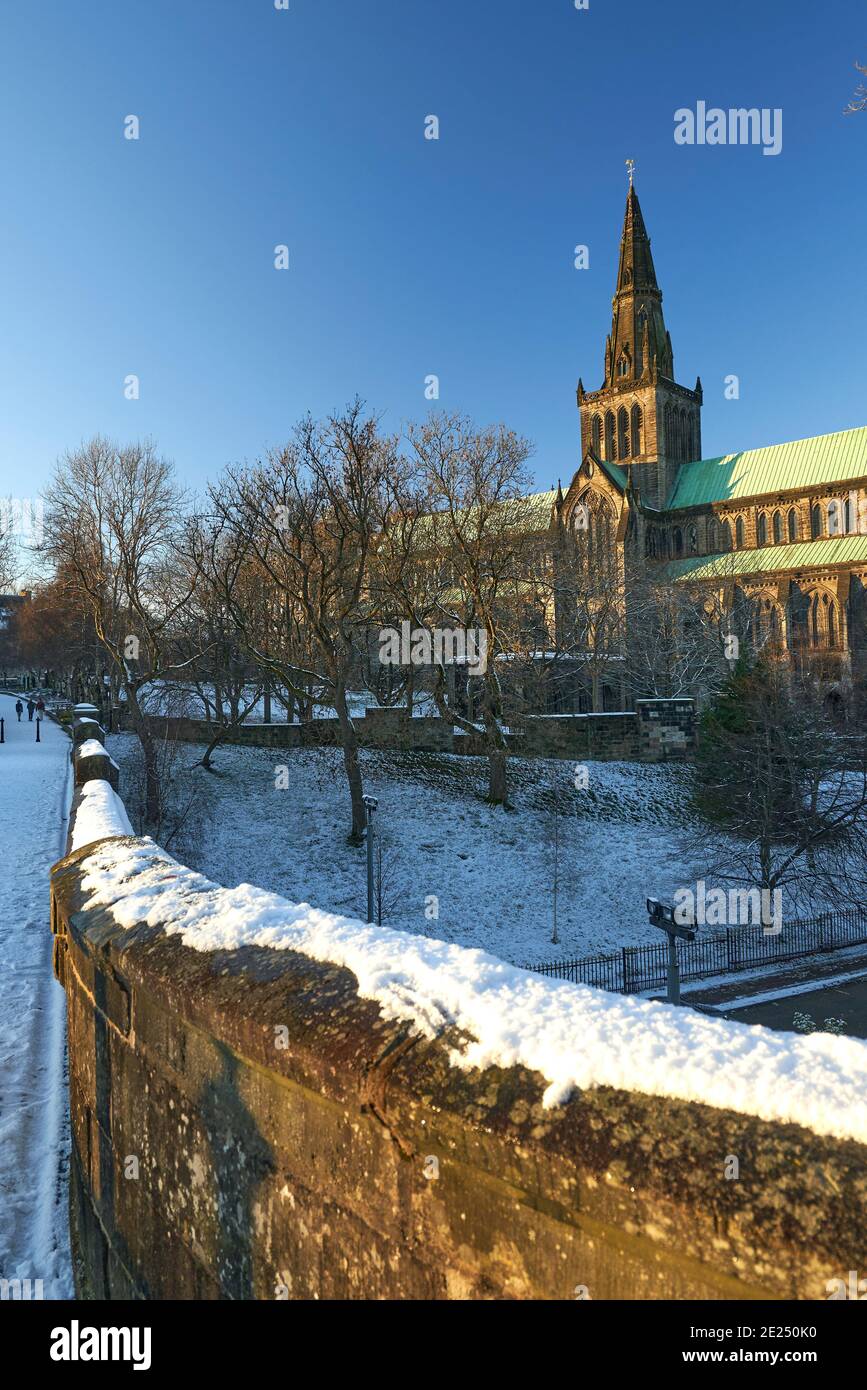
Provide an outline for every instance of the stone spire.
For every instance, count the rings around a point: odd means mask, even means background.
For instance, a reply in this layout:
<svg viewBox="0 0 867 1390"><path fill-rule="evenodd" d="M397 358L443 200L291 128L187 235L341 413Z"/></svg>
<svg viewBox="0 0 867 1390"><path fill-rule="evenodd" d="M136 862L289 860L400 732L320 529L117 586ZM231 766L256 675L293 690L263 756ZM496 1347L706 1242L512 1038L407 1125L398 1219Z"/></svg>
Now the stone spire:
<svg viewBox="0 0 867 1390"><path fill-rule="evenodd" d="M642 380L673 379L673 355L662 312L662 295L657 281L650 241L634 184L630 181L621 240L617 282L613 303L612 329L606 344L604 386L622 386Z"/></svg>

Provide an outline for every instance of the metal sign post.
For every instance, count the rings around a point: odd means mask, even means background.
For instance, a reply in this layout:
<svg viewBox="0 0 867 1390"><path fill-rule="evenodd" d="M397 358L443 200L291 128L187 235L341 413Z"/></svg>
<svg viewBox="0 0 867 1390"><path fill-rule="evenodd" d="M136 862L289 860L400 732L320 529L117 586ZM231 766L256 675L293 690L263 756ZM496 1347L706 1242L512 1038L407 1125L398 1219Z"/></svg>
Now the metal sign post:
<svg viewBox="0 0 867 1390"><path fill-rule="evenodd" d="M364 795L363 800L367 813L367 829L366 838L367 860L367 919L369 923L375 922L374 903L374 868L372 822L373 814L378 805L378 799L372 796Z"/></svg>
<svg viewBox="0 0 867 1390"><path fill-rule="evenodd" d="M694 925L676 923L673 908L649 897L646 902L649 919L652 925L666 932L668 940L667 981L667 1002L680 1005L680 987L679 966L676 943L677 939L693 941L696 935Z"/></svg>

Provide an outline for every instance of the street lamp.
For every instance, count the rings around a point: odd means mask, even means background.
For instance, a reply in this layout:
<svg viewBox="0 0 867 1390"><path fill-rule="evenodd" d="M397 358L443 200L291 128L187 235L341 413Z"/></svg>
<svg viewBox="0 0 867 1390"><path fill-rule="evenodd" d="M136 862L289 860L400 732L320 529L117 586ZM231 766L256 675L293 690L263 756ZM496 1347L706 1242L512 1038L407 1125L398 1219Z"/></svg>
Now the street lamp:
<svg viewBox="0 0 867 1390"><path fill-rule="evenodd" d="M367 919L369 923L373 923L375 919L374 908L374 875L373 852L372 822L373 814L378 806L378 799L369 795L364 795L362 799L366 809L366 837L367 859Z"/></svg>
<svg viewBox="0 0 867 1390"><path fill-rule="evenodd" d="M674 908L653 898L646 898L646 906L651 925L665 931L668 938L667 987L667 1002L677 1005L680 1003L680 983L676 939L693 941L697 935L693 925L676 923Z"/></svg>

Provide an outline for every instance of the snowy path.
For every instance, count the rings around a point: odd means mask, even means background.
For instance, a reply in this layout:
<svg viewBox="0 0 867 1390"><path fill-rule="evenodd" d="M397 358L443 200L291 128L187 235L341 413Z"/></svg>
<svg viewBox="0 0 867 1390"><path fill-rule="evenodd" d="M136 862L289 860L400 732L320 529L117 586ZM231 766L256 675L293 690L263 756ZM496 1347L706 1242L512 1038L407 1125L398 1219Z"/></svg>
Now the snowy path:
<svg viewBox="0 0 867 1390"><path fill-rule="evenodd" d="M52 975L48 868L64 852L69 791L69 738L47 717L42 723L40 744L35 743L35 724L15 719L14 698L0 694L0 713L5 719L5 742L0 748L0 1278L42 1280L45 1298L72 1297L67 1225L66 1181L68 1162L68 1129L65 1088L65 995Z"/></svg>

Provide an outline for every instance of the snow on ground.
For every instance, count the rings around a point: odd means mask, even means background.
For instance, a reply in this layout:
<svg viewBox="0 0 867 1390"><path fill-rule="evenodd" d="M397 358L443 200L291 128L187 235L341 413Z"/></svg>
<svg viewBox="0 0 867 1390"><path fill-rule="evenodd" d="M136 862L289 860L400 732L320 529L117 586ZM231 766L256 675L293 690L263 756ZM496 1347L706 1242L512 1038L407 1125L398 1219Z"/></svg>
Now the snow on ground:
<svg viewBox="0 0 867 1390"><path fill-rule="evenodd" d="M0 696L0 714L5 718L5 742L0 748L0 853L2 857L3 925L0 935L0 1278L42 1280L45 1298L72 1297L66 1194L69 1145L65 1079L65 994L53 978L49 902L49 867L63 854L69 789L69 738L49 719L41 721L41 743L35 743L36 722L17 722L14 710L15 697Z"/></svg>
<svg viewBox="0 0 867 1390"><path fill-rule="evenodd" d="M89 858L83 884L90 906L105 906L123 928L144 922L180 936L186 946L205 952L255 946L298 951L313 959L344 965L357 976L360 996L375 1000L386 1017L407 1021L429 1038L452 1024L471 1036L464 1049L452 1049L451 1063L462 1068L521 1065L542 1074L547 1083L543 1102L550 1107L566 1100L573 1090L606 1086L702 1103L778 1122L800 1124L821 1134L867 1142L867 1043L822 1033L804 1037L713 1019L695 1012L532 975L484 952L367 925L302 903L297 905L248 884L225 890L175 861L151 841L105 843Z"/></svg>
<svg viewBox="0 0 867 1390"><path fill-rule="evenodd" d="M386 908L383 925L490 951L516 964L593 954L659 938L646 919L645 896L670 898L675 888L695 882L703 868L692 815L687 804L688 770L681 765L589 763L590 786L576 791L571 761L512 759L509 765L517 810L508 813L485 803L486 761L455 755L395 754L361 751L366 791L380 798L374 824L382 834ZM186 822L168 847L184 862L227 886L249 881L293 899L352 916L366 916L365 852L347 845L348 795L340 749L292 750L222 747L216 755L217 776L192 767L203 750L183 743L176 748L176 803L193 805ZM121 769L121 794L137 830L135 782L136 744L131 735L114 735L107 742ZM558 945L552 945L555 826L559 830ZM278 788L278 768L286 767L287 788ZM555 796L565 814L554 815Z"/></svg>

